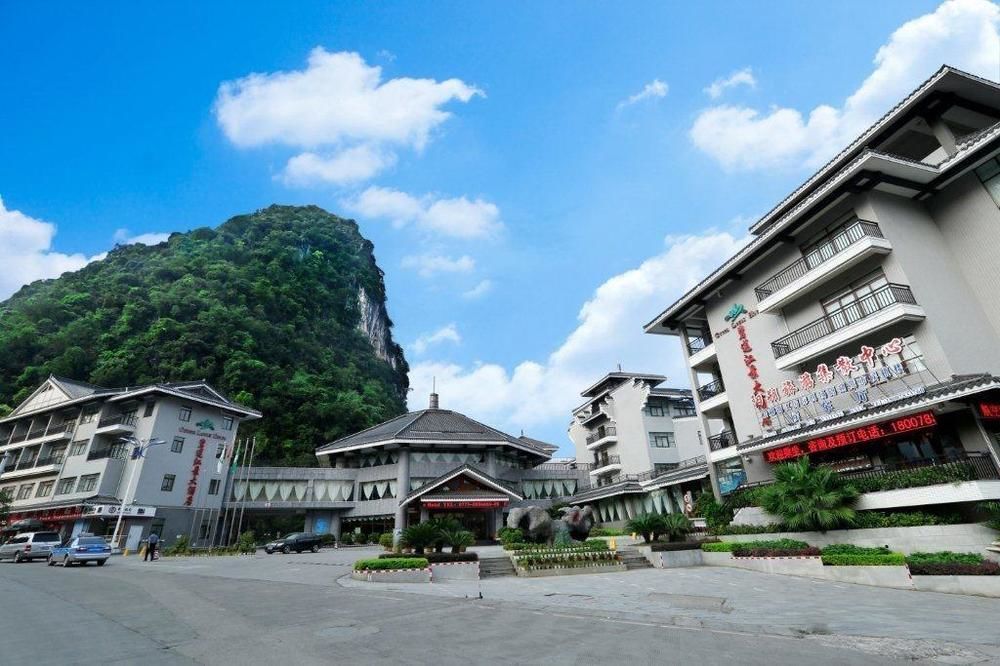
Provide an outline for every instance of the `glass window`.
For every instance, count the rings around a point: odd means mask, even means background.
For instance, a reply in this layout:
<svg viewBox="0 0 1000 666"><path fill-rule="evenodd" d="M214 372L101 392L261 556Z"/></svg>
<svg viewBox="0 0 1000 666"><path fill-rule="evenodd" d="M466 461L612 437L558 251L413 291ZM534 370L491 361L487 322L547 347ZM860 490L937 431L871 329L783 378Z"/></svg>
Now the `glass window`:
<svg viewBox="0 0 1000 666"><path fill-rule="evenodd" d="M222 430L229 431L233 429L234 422L234 418L230 416L224 416L222 420Z"/></svg>
<svg viewBox="0 0 1000 666"><path fill-rule="evenodd" d="M822 305L824 310L831 318L834 328L839 328L856 321L888 305L892 296L885 291L878 291L889 284L886 277L879 271L870 275L863 280L823 300Z"/></svg>
<svg viewBox="0 0 1000 666"><path fill-rule="evenodd" d="M161 483L161 491L167 492L172 491L174 486L176 476L172 474L165 474Z"/></svg>
<svg viewBox="0 0 1000 666"><path fill-rule="evenodd" d="M81 418L81 424L89 423L93 421L97 413L96 409L89 408L83 412Z"/></svg>
<svg viewBox="0 0 1000 666"><path fill-rule="evenodd" d="M39 483L35 496L36 498L47 497L51 494L54 485L54 481L47 481Z"/></svg>
<svg viewBox="0 0 1000 666"><path fill-rule="evenodd" d="M654 432L649 434L649 442L652 447L661 448L670 448L674 446L674 434L671 432Z"/></svg>
<svg viewBox="0 0 1000 666"><path fill-rule="evenodd" d="M89 440L83 439L81 440L77 440L71 443L69 450L69 456L81 455L86 452L88 446Z"/></svg>
<svg viewBox="0 0 1000 666"><path fill-rule="evenodd" d="M56 495L60 495L72 493L76 483L76 477L71 477L69 478L65 478L60 480L56 488Z"/></svg>
<svg viewBox="0 0 1000 666"><path fill-rule="evenodd" d="M219 491L220 481L219 479L211 479L209 483L208 494L211 495L217 495Z"/></svg>
<svg viewBox="0 0 1000 666"><path fill-rule="evenodd" d="M695 407L691 404L673 404L673 415L677 417L688 417L696 415Z"/></svg>
<svg viewBox="0 0 1000 666"><path fill-rule="evenodd" d="M143 414L143 418L150 417L154 412L155 402L146 402Z"/></svg>
<svg viewBox="0 0 1000 666"><path fill-rule="evenodd" d="M77 490L79 492L91 491L95 489L99 478L99 474L91 474L89 475L81 476Z"/></svg>
<svg viewBox="0 0 1000 666"><path fill-rule="evenodd" d="M191 408L186 406L180 408L179 415L179 420L183 422L189 422L191 418L192 412Z"/></svg>
<svg viewBox="0 0 1000 666"><path fill-rule="evenodd" d="M181 453L183 449L185 439L182 437L175 437L171 445L171 451L175 453Z"/></svg>
<svg viewBox="0 0 1000 666"><path fill-rule="evenodd" d="M216 453L215 457L218 459L222 458L223 455L225 450L225 444L218 444Z"/></svg>
<svg viewBox="0 0 1000 666"><path fill-rule="evenodd" d="M24 484L19 487L17 494L16 499L21 500L29 499L34 488L34 483Z"/></svg>
<svg viewBox="0 0 1000 666"><path fill-rule="evenodd" d="M976 169L976 173L996 204L1000 207L1000 158L994 158Z"/></svg>
<svg viewBox="0 0 1000 666"><path fill-rule="evenodd" d="M666 415L665 411L664 406L660 405L648 405L646 410L648 415L656 417L661 417Z"/></svg>

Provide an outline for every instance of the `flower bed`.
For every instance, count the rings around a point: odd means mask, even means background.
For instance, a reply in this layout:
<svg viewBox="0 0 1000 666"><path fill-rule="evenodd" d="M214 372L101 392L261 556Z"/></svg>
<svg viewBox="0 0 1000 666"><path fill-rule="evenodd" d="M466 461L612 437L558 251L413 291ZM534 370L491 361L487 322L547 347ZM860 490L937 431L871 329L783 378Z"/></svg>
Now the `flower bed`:
<svg viewBox="0 0 1000 666"><path fill-rule="evenodd" d="M585 542L568 546L549 546L545 544L521 543L512 543L504 546L505 549L512 552L512 554L523 553L567 553L608 551L610 549L606 541L595 539Z"/></svg>
<svg viewBox="0 0 1000 666"><path fill-rule="evenodd" d="M422 557L432 564L438 563L459 562L475 562L479 560L478 552L453 553L444 552L440 553L432 552L426 552ZM384 553L379 555L379 559L398 559L402 556L394 553Z"/></svg>
<svg viewBox="0 0 1000 666"><path fill-rule="evenodd" d="M518 575L525 576L548 575L556 575L564 573L599 573L609 571L619 571L625 568L620 559L620 555L615 551L599 551L561 552L542 551L522 554L512 556Z"/></svg>
<svg viewBox="0 0 1000 666"><path fill-rule="evenodd" d="M822 563L826 566L901 566L906 564L905 557L902 553L887 553L885 554L842 554L822 555Z"/></svg>
<svg viewBox="0 0 1000 666"><path fill-rule="evenodd" d="M912 575L956 575L963 576L972 575L976 576L987 575L993 576L1000 575L1000 563L985 560L981 555L974 553L958 553L944 551L931 553L913 553L905 558Z"/></svg>
<svg viewBox="0 0 1000 666"><path fill-rule="evenodd" d="M775 540L763 540L743 542L716 542L704 543L700 546L704 552L713 552L730 553L735 557L773 557L816 556L820 555L819 549L811 546L806 542L790 539L777 539Z"/></svg>
<svg viewBox="0 0 1000 666"><path fill-rule="evenodd" d="M428 559L424 557L394 557L390 558L376 558L359 560L354 563L354 571L360 571L391 570L414 569L426 569L429 565Z"/></svg>

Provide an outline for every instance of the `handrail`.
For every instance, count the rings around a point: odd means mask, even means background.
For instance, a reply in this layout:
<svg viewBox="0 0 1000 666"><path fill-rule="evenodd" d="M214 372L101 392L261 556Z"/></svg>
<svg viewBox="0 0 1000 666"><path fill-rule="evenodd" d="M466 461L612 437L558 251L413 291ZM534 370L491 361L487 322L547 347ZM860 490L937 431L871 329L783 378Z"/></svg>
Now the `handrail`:
<svg viewBox="0 0 1000 666"><path fill-rule="evenodd" d="M591 434L586 437L586 443L590 444L610 436L616 436L616 426L602 426L598 428L597 432Z"/></svg>
<svg viewBox="0 0 1000 666"><path fill-rule="evenodd" d="M725 391L724 385L721 378L701 386L697 389L700 400L706 400Z"/></svg>
<svg viewBox="0 0 1000 666"><path fill-rule="evenodd" d="M715 451L734 446L737 444L736 435L731 431L725 430L708 438L710 450Z"/></svg>
<svg viewBox="0 0 1000 666"><path fill-rule="evenodd" d="M898 303L913 305L917 304L910 288L905 285L891 283L847 305L828 313L771 343L771 347L775 358L779 358L835 332L847 325L863 319Z"/></svg>
<svg viewBox="0 0 1000 666"><path fill-rule="evenodd" d="M594 469L598 469L604 467L615 464L620 464L620 456L615 454L609 454L611 455L598 456L594 456Z"/></svg>
<svg viewBox="0 0 1000 666"><path fill-rule="evenodd" d="M112 425L118 425L135 426L137 422L137 415L134 413L122 413L99 419L98 428L100 428Z"/></svg>
<svg viewBox="0 0 1000 666"><path fill-rule="evenodd" d="M706 348L709 344L702 335L689 340L687 344L689 355L692 355Z"/></svg>
<svg viewBox="0 0 1000 666"><path fill-rule="evenodd" d="M774 274L755 288L756 296L759 302L778 291L835 256L863 238L884 238L878 225L869 221L859 219L848 225L835 235L811 251Z"/></svg>

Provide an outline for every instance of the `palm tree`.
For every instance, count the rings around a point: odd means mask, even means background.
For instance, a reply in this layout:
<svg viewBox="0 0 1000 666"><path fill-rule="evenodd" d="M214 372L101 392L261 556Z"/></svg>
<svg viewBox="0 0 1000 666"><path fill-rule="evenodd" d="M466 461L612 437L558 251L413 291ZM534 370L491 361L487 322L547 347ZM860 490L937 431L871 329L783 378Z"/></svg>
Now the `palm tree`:
<svg viewBox="0 0 1000 666"><path fill-rule="evenodd" d="M659 516L661 525L657 532L667 535L669 541L682 541L692 530L692 523L683 513L675 512L663 516Z"/></svg>
<svg viewBox="0 0 1000 666"><path fill-rule="evenodd" d="M625 527L626 531L641 535L645 543L650 543L651 539L661 526L662 522L662 517L656 514L647 513L638 515L634 517L626 523Z"/></svg>
<svg viewBox="0 0 1000 666"><path fill-rule="evenodd" d="M449 544L452 548L452 553L459 553L464 551L466 547L473 545L475 542L475 535L469 531L461 529L455 530L444 530L441 534L445 543Z"/></svg>
<svg viewBox="0 0 1000 666"><path fill-rule="evenodd" d="M761 505L767 511L780 517L787 527L794 530L817 530L824 531L850 523L855 514L852 506L858 495L857 490L840 478L836 472L825 466L811 466L807 456L798 460L780 465L775 468L775 482L761 491Z"/></svg>
<svg viewBox="0 0 1000 666"><path fill-rule="evenodd" d="M426 548L434 545L440 537L439 531L430 521L413 525L405 529L402 536L404 543L409 547L413 548L416 554L424 554Z"/></svg>
<svg viewBox="0 0 1000 666"><path fill-rule="evenodd" d="M461 530L462 528L461 524L457 519L449 517L434 517L427 521L437 532L437 537L432 544L437 552L442 552L446 541L443 535L447 532Z"/></svg>

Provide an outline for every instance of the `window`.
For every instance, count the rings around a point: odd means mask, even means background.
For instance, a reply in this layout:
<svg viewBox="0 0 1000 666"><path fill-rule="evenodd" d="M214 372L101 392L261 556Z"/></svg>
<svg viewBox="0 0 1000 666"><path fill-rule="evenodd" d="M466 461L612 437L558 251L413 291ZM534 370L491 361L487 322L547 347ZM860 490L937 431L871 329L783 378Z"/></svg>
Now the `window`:
<svg viewBox="0 0 1000 666"><path fill-rule="evenodd" d="M161 486L161 491L167 492L172 491L174 486L176 476L172 474L165 474L162 481Z"/></svg>
<svg viewBox="0 0 1000 666"><path fill-rule="evenodd" d="M823 300L821 305L830 318L836 330L871 314L881 307L888 305L884 300L893 296L884 292L875 297L871 295L889 284L882 271L877 271L855 284Z"/></svg>
<svg viewBox="0 0 1000 666"><path fill-rule="evenodd" d="M81 454L85 453L88 447L89 440L85 439L77 440L72 442L69 449L69 456L81 455Z"/></svg>
<svg viewBox="0 0 1000 666"><path fill-rule="evenodd" d="M155 406L155 402L150 401L145 404L143 415L144 418L152 416Z"/></svg>
<svg viewBox="0 0 1000 666"><path fill-rule="evenodd" d="M175 453L181 453L183 449L185 439L182 437L175 437L171 445L171 451Z"/></svg>
<svg viewBox="0 0 1000 666"><path fill-rule="evenodd" d="M56 495L60 495L72 493L77 480L76 477L70 477L68 478L64 478L60 480L56 488Z"/></svg>
<svg viewBox="0 0 1000 666"><path fill-rule="evenodd" d="M211 479L209 483L208 495L217 495L219 491L220 481L219 479Z"/></svg>
<svg viewBox="0 0 1000 666"><path fill-rule="evenodd" d="M81 417L80 423L83 424L92 422L94 420L97 413L97 409L89 408L84 410Z"/></svg>
<svg viewBox="0 0 1000 666"><path fill-rule="evenodd" d="M34 488L34 483L24 484L19 487L16 498L18 500L22 500L29 499Z"/></svg>
<svg viewBox="0 0 1000 666"><path fill-rule="evenodd" d="M673 407L673 415L677 417L688 417L697 415L693 404L675 404Z"/></svg>
<svg viewBox="0 0 1000 666"><path fill-rule="evenodd" d="M1000 159L994 158L975 169L976 173L982 183L997 205L1000 206Z"/></svg>
<svg viewBox="0 0 1000 666"><path fill-rule="evenodd" d="M670 448L674 446L674 434L671 432L653 432L649 434L649 438L650 446L657 448Z"/></svg>
<svg viewBox="0 0 1000 666"><path fill-rule="evenodd" d="M646 412L649 416L660 417L666 416L666 412L663 405L647 405Z"/></svg>
<svg viewBox="0 0 1000 666"><path fill-rule="evenodd" d="M91 474L80 477L77 492L83 492L95 490L99 478L99 474Z"/></svg>
<svg viewBox="0 0 1000 666"><path fill-rule="evenodd" d="M232 431L234 423L234 418L230 416L224 416L222 420L222 430L227 431Z"/></svg>
<svg viewBox="0 0 1000 666"><path fill-rule="evenodd" d="M35 496L37 498L47 497L51 494L54 485L54 481L47 481L39 483Z"/></svg>
<svg viewBox="0 0 1000 666"><path fill-rule="evenodd" d="M179 420L183 422L189 422L191 418L192 412L191 408L185 406L181 408L179 414Z"/></svg>
<svg viewBox="0 0 1000 666"><path fill-rule="evenodd" d="M222 459L225 449L225 444L218 444L216 453L215 457L218 459Z"/></svg>

